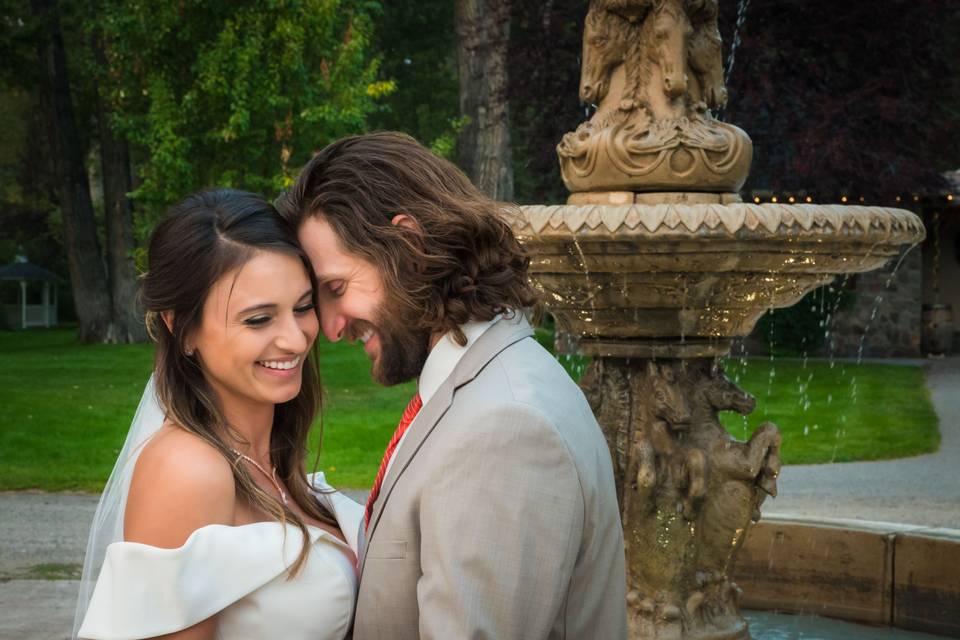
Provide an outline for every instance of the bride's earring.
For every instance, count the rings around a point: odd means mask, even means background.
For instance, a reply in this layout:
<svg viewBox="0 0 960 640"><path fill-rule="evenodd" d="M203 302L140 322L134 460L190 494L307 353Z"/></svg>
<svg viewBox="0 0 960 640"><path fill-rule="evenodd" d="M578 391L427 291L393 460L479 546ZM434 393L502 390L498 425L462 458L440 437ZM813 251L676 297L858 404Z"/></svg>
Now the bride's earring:
<svg viewBox="0 0 960 640"><path fill-rule="evenodd" d="M185 350L185 354L187 357L191 357L194 355L194 351L195 351L193 347L187 347Z"/></svg>

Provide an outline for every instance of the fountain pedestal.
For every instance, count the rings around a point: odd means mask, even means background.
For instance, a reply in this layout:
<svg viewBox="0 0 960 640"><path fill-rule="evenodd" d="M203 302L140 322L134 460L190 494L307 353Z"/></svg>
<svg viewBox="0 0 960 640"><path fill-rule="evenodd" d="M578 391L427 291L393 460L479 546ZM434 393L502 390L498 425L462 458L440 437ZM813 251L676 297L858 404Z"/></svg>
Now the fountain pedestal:
<svg viewBox="0 0 960 640"><path fill-rule="evenodd" d="M749 526L760 517L759 506L767 495L774 495L780 466L778 429L768 422L755 431L748 443L731 438L718 421L718 411L736 411L746 416L753 409L755 400L724 377L718 360L711 358L653 360L649 359L598 358L589 366L582 379L582 387L604 431L613 457L628 560L628 622L632 638L691 638L718 640L750 637L738 606L739 588L729 580L731 564Z"/></svg>

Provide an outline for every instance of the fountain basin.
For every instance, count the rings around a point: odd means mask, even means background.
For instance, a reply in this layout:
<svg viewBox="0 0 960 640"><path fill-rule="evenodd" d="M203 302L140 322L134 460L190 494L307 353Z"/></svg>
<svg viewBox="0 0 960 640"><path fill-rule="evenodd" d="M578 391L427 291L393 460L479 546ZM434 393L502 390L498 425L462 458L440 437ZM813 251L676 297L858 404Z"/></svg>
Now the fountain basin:
<svg viewBox="0 0 960 640"><path fill-rule="evenodd" d="M727 352L730 338L747 336L767 309L791 306L816 287L831 282L836 275L874 270L900 254L903 245L917 244L926 236L921 219L909 211L869 206L755 204L729 203L525 206L510 222L517 237L532 250L530 274L562 330L580 338L575 350L590 355L614 357L709 357Z"/></svg>
<svg viewBox="0 0 960 640"><path fill-rule="evenodd" d="M742 603L745 608L821 616L874 625L882 625L954 637L960 636L960 530L848 519L806 518L783 514L768 516L751 528L733 567L732 578L743 590ZM875 637L865 632L861 637ZM755 637L764 638L762 631Z"/></svg>

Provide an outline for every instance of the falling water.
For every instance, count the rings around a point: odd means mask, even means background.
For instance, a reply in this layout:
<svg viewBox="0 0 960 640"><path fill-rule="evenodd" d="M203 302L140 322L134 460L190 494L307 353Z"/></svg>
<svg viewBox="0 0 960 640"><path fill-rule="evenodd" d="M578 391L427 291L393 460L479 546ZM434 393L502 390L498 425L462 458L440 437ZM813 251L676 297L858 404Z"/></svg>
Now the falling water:
<svg viewBox="0 0 960 640"><path fill-rule="evenodd" d="M883 301L884 295L880 294L876 298L867 322L859 341L857 357L856 363L859 365L862 361L866 337ZM913 244L904 251L902 251L900 256L885 282L884 291L888 291L898 271L904 260L917 244Z"/></svg>
<svg viewBox="0 0 960 640"><path fill-rule="evenodd" d="M736 52L742 41L741 37L745 23L747 10L749 5L749 0L740 0L738 5L737 16L732 43L727 59L724 72L724 81L728 86L730 79L734 64Z"/></svg>

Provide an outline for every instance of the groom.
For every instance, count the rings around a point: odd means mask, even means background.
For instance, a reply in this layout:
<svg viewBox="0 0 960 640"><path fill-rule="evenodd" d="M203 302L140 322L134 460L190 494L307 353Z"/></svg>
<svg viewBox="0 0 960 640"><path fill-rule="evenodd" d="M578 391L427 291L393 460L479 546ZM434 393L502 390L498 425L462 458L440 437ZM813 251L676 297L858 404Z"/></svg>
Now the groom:
<svg viewBox="0 0 960 640"><path fill-rule="evenodd" d="M418 388L388 446L367 506L360 563L361 576L354 639L568 638L615 639L626 638L624 555L622 533L608 448L583 394L549 353L536 342L522 311L535 303L535 294L527 281L528 260L492 201L480 194L459 170L403 134L378 133L341 139L324 149L307 164L294 187L276 203L282 214L296 225L317 277L320 321L327 339L359 341L372 363L372 377L386 386L417 378Z"/></svg>

